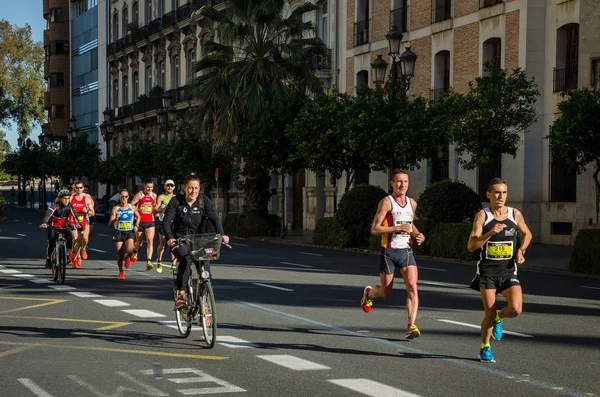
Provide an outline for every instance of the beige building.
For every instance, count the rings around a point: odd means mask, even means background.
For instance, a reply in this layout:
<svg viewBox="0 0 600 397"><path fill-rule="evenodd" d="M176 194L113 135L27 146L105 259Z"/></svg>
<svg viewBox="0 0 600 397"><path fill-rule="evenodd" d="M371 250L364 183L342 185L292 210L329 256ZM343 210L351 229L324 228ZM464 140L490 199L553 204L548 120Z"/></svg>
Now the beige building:
<svg viewBox="0 0 600 397"><path fill-rule="evenodd" d="M600 68L600 3L590 0L552 0L546 1L524 0L504 1L498 0L393 0L388 1L350 0L339 11L339 24L330 26L331 36L339 38L339 90L352 93L358 84L373 84L371 62L381 54L389 62L386 34L394 24L404 33L403 46L409 46L418 56L415 75L411 82L409 95L435 98L441 91L451 88L459 92L466 92L469 82L482 74L484 62L494 59L501 67L508 69L523 68L538 83L540 94L536 107L540 118L524 135L517 157L503 155L494 166L468 171L458 167L453 147L442 149L438 158L429 160L418 170L411 172L410 196L417 197L432 182L445 178L463 181L483 197L488 181L494 176L501 176L508 181L510 204L522 209L537 242L552 244L569 244L578 229L595 223L595 188L590 169L579 177L568 171L564 163L550 160L547 136L552 122L556 119L557 104L564 90L598 84ZM388 179L385 173L370 173L367 182L385 187ZM304 228L315 227L308 222Z"/></svg>

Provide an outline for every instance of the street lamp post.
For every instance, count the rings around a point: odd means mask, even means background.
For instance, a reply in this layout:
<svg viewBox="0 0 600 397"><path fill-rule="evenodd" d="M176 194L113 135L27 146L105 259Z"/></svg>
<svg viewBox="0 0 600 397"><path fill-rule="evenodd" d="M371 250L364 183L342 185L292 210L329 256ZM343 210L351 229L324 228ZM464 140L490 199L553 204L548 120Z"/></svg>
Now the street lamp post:
<svg viewBox="0 0 600 397"><path fill-rule="evenodd" d="M392 63L390 73L390 78L388 82L393 95L399 90L405 93L410 89L410 81L414 74L415 67L417 56L409 47L400 55L400 49L403 36L395 24L390 31L385 35L388 42L388 50ZM388 64L382 57L382 55L378 55L377 59L371 63L372 73L374 79L374 83L378 85L384 83L385 79L386 71Z"/></svg>
<svg viewBox="0 0 600 397"><path fill-rule="evenodd" d="M157 119L159 126L159 140L161 144L168 142L168 134L171 129L175 124L177 115L177 111L174 105L174 98L170 92L165 92L162 97L162 106L157 112Z"/></svg>
<svg viewBox="0 0 600 397"><path fill-rule="evenodd" d="M25 185L24 176L20 169L18 175L18 205L25 205ZM21 155L25 144L27 133L25 129L22 129L19 133L18 144Z"/></svg>
<svg viewBox="0 0 600 397"><path fill-rule="evenodd" d="M103 111L103 115L104 121L99 125L101 135L106 143L106 159L108 160L110 156L110 142L112 138L114 131L114 123L112 115L112 111L107 108ZM110 197L110 184L107 184L107 197Z"/></svg>

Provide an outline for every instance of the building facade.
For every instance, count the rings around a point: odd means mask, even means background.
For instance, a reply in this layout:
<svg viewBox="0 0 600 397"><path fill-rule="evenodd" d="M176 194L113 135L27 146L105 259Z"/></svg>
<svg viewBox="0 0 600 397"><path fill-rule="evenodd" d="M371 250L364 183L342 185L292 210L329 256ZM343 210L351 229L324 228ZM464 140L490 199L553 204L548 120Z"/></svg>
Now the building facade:
<svg viewBox="0 0 600 397"><path fill-rule="evenodd" d="M67 136L69 126L70 104L70 52L69 31L70 27L69 20L69 0L43 0L43 12L46 23L46 28L43 33L43 38L45 54L44 71L44 78L46 82L46 92L44 96L44 107L48 113L48 133L56 138L63 138Z"/></svg>

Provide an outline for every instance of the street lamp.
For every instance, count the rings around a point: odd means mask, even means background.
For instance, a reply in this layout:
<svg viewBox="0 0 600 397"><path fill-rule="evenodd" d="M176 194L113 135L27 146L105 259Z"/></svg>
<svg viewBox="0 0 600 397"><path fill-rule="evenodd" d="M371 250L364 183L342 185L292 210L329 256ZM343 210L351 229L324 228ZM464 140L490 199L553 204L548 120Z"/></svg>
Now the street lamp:
<svg viewBox="0 0 600 397"><path fill-rule="evenodd" d="M69 127L70 127L68 131L68 140L72 140L72 139L76 138L78 130L77 127L77 120L75 117L71 117L69 120Z"/></svg>
<svg viewBox="0 0 600 397"><path fill-rule="evenodd" d="M390 73L390 78L389 83L394 94L398 88L406 93L409 89L410 85L410 80L414 77L414 73L417 56L409 47L400 55L400 49L403 36L395 24L390 31L385 35L388 42L388 50L392 63ZM388 64L382 57L382 55L379 55L371 64L374 83L378 85L384 83L386 71Z"/></svg>
<svg viewBox="0 0 600 397"><path fill-rule="evenodd" d="M177 117L177 110L174 105L174 100L173 95L169 92L165 92L162 97L162 106L157 112L157 120L161 130L161 143L164 141L163 138L174 125L176 121Z"/></svg>
<svg viewBox="0 0 600 397"><path fill-rule="evenodd" d="M112 138L114 131L114 123L112 115L112 111L107 108L103 112L103 117L104 121L100 125L99 127L101 135L106 143L106 159L108 160L110 156L110 142ZM110 197L110 184L107 184L107 197Z"/></svg>
<svg viewBox="0 0 600 397"><path fill-rule="evenodd" d="M24 176L19 169L18 176L18 205L25 205L25 180ZM19 133L19 138L17 139L18 143L19 150L21 154L24 147L27 136L27 131L23 128Z"/></svg>

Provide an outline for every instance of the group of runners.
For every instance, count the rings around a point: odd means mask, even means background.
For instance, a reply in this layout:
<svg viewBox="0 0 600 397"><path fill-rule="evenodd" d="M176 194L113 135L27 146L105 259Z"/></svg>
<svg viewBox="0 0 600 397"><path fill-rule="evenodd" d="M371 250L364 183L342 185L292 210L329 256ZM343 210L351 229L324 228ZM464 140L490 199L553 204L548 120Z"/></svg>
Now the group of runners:
<svg viewBox="0 0 600 397"><path fill-rule="evenodd" d="M475 276L470 287L480 292L484 310L484 314L481 327L481 345L479 351L479 361L490 363L496 362L490 344L491 339L500 340L503 336L503 319L518 316L522 311L522 290L517 275L517 267L525 262L525 253L533 237L520 211L506 205L508 191L507 184L502 178L494 178L489 182L486 195L490 202L489 207L481 210L476 214L467 247L470 252L481 250ZM425 241L425 237L413 223L417 202L407 196L409 177L407 171L394 169L390 183L392 193L380 201L371 229L372 235L381 235L380 276L380 285L364 287L361 303L364 312L370 312L375 298L385 298L391 295L395 274L401 274L407 293L406 305L408 324L405 338L413 339L421 335L416 323L419 302L417 289L418 271L412 248L412 237L419 245ZM506 299L506 306L501 309L496 308L496 293L502 294ZM522 235L522 239L518 240L518 230Z"/></svg>

